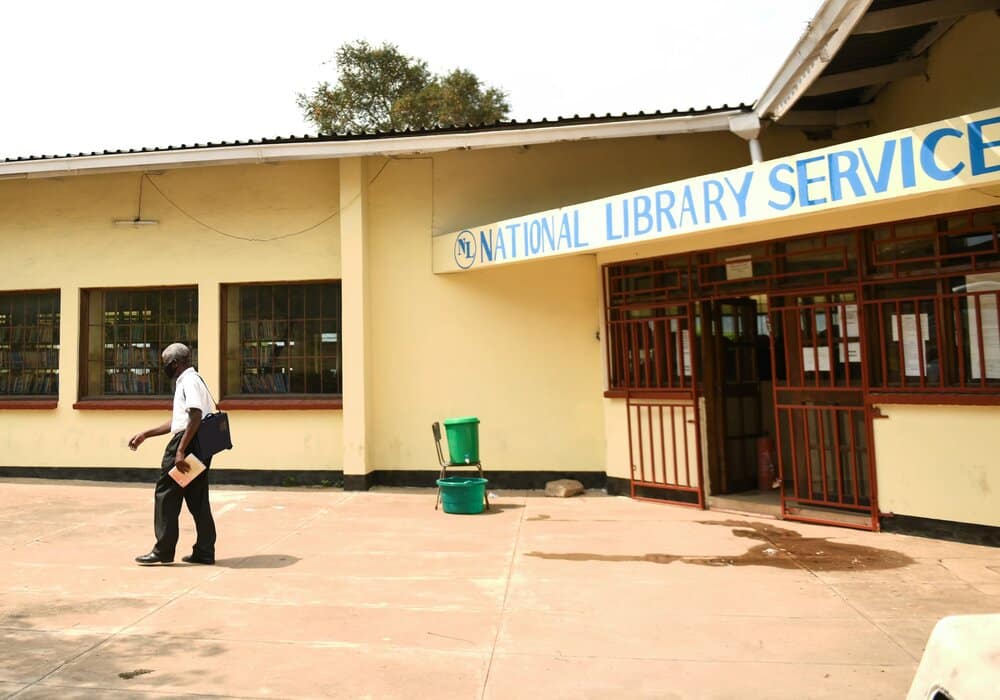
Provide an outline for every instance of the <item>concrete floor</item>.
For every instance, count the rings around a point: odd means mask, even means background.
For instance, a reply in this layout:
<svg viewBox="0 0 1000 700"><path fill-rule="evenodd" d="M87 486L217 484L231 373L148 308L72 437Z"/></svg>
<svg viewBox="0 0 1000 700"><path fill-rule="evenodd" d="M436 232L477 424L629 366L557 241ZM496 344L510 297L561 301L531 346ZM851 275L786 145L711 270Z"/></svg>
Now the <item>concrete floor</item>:
<svg viewBox="0 0 1000 700"><path fill-rule="evenodd" d="M560 501L531 493L501 493L494 512L478 516L447 515L433 510L434 492L417 490L346 493L337 490L217 488L212 495L220 534L217 566L137 567L131 559L151 547L151 486L146 486L0 480L0 696L21 698L139 698L200 697L281 698L899 698L905 695L930 630L942 615L1000 611L1000 550L923 539L794 524L593 495ZM192 542L190 517L182 514L181 556Z"/></svg>

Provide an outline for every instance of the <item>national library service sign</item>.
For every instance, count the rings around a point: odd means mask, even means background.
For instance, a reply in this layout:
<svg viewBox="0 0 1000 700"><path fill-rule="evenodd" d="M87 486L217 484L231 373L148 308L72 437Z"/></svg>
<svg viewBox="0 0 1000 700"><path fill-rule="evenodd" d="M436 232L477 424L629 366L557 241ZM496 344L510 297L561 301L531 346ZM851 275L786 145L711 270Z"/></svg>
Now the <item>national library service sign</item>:
<svg viewBox="0 0 1000 700"><path fill-rule="evenodd" d="M998 108L716 174L688 179L575 205L519 217L436 237L433 252L434 273L456 272L540 258L579 253L684 234L782 218L904 196L1000 181L1000 108Z"/></svg>

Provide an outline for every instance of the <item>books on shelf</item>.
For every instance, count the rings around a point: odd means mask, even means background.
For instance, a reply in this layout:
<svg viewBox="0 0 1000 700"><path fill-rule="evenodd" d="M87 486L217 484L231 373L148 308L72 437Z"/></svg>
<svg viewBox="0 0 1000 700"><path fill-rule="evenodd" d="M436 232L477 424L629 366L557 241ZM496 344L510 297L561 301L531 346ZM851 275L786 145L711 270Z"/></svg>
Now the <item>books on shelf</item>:
<svg viewBox="0 0 1000 700"><path fill-rule="evenodd" d="M263 374L247 373L242 376L242 388L245 393L287 393L290 391L289 382L283 373L277 372Z"/></svg>

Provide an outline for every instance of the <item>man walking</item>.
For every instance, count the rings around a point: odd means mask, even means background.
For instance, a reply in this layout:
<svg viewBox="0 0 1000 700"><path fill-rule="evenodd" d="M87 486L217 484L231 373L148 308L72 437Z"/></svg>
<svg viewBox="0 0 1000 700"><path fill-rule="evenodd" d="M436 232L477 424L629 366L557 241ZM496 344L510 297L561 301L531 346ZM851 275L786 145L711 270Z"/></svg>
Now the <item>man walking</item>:
<svg viewBox="0 0 1000 700"><path fill-rule="evenodd" d="M159 426L136 434L128 442L130 449L135 450L149 437L172 433L164 453L161 465L161 473L155 487L154 524L156 543L151 551L134 559L141 565L168 564L173 562L179 534L178 522L182 501L186 503L194 519L197 535L192 554L181 559L185 562L210 565L215 563L216 530L210 506L208 473L211 457L202 457L207 469L183 488L168 474L175 465L180 472L187 473L191 468L184 458L193 452L201 458L198 442L198 431L203 417L212 411L212 402L206 385L191 363L191 351L185 344L173 343L162 352L163 369L169 379L176 379L172 419Z"/></svg>

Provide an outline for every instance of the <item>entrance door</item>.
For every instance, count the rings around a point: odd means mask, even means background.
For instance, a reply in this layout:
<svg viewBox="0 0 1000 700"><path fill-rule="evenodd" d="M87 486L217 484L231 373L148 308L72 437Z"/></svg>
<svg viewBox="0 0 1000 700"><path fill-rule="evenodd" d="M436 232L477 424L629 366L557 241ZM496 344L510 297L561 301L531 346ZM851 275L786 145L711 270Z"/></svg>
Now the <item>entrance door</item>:
<svg viewBox="0 0 1000 700"><path fill-rule="evenodd" d="M706 354L705 390L711 399L708 409L711 491L713 495L746 492L757 488L757 442L764 434L761 394L762 369L759 355L758 304L754 298L745 297L708 302L704 307L712 322L705 327Z"/></svg>
<svg viewBox="0 0 1000 700"><path fill-rule="evenodd" d="M869 410L864 394L863 324L858 312L858 299L855 290L835 293L801 294L770 298L770 312L779 471L782 482L782 514L788 519L869 529L878 528L874 486L874 461Z"/></svg>

